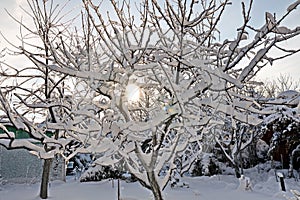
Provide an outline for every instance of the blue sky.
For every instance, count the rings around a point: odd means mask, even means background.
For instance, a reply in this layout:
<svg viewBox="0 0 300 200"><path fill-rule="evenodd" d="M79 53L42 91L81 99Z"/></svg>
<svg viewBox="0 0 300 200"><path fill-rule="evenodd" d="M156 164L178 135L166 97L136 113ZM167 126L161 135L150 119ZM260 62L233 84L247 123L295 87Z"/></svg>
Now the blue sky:
<svg viewBox="0 0 300 200"><path fill-rule="evenodd" d="M263 80L266 79L275 79L281 75L290 75L295 80L300 80L300 52L286 59L275 62L272 67L269 65L262 69L258 74L258 78ZM253 7L251 14L251 19L250 23L256 27L261 27L264 22L265 18L265 12L276 13L277 18L285 14L287 7L291 4L297 0L254 0ZM220 27L221 31L221 38L234 38L235 34L234 33L237 27L241 26L242 22L241 7L241 0L232 0L233 4L225 11L225 14L221 22L222 26ZM292 28L296 28L294 27L300 26L300 6L281 24ZM300 48L300 36L288 42L283 42L283 45L290 48ZM246 0L246 7L249 3L249 0ZM273 53L276 54L276 52Z"/></svg>
<svg viewBox="0 0 300 200"><path fill-rule="evenodd" d="M0 31L11 41L16 41L16 36L19 30L18 26L7 14L4 10L5 8L19 18L22 16L22 12L19 6L26 7L26 0L1 0L0 5ZM259 28L264 22L265 18L265 12L276 13L276 16L281 17L285 12L287 7L297 0L254 0L253 9L251 13L251 24ZM300 79L300 53L297 54L282 61L276 61L272 67L268 66L258 74L259 78L264 79L273 79L277 77L281 74L290 75L296 80ZM236 28L242 25L241 4L241 0L232 0L232 5L227 8L220 24L221 36L222 39L227 38L233 39L236 35ZM300 25L300 7L294 11L292 15L288 17L286 21L282 24L292 28ZM283 45L294 48L300 48L300 36L288 43L286 41ZM71 0L69 8L75 7L82 1L80 0ZM0 49L3 49L6 44L1 37L0 40ZM248 7L249 0L244 0ZM64 2L63 0L57 1L55 2ZM103 1L107 4L107 0Z"/></svg>
<svg viewBox="0 0 300 200"><path fill-rule="evenodd" d="M279 17L286 13L285 12L288 6L296 0L254 0L254 1L251 13L251 18L250 23L256 27L260 27L264 23L265 19L265 12L276 13L276 16ZM235 31L230 29L236 27L243 25L242 24L242 17L241 4L242 0L232 0L232 5L228 6L224 16L222 20L222 27L223 32L227 37ZM296 18L300 16L300 7L294 13L286 22L293 26L297 25L296 23L300 24L299 20ZM247 9L249 5L249 0L244 0Z"/></svg>

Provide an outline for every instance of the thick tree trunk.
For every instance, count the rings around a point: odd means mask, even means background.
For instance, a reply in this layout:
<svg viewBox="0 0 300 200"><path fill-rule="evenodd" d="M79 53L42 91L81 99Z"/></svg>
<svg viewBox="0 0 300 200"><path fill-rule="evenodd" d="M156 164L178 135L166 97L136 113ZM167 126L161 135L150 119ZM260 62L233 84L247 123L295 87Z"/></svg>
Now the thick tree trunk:
<svg viewBox="0 0 300 200"><path fill-rule="evenodd" d="M40 198L43 199L47 199L48 197L48 189L50 173L51 167L52 159L45 159L44 162L43 167L42 180L40 188Z"/></svg>
<svg viewBox="0 0 300 200"><path fill-rule="evenodd" d="M157 200L163 200L162 193L156 179L155 174L153 171L149 171L151 172L147 172L147 176L150 184L153 195L154 195L154 199Z"/></svg>

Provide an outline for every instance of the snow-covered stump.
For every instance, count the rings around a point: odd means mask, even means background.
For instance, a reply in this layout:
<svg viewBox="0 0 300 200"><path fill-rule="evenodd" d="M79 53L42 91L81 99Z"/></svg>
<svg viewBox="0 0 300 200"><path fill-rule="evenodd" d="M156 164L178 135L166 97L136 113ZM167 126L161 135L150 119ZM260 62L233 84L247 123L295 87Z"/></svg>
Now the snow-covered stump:
<svg viewBox="0 0 300 200"><path fill-rule="evenodd" d="M252 185L249 177L244 177L246 176L242 175L241 176L239 179L239 183L240 183L238 188L241 190L252 191Z"/></svg>

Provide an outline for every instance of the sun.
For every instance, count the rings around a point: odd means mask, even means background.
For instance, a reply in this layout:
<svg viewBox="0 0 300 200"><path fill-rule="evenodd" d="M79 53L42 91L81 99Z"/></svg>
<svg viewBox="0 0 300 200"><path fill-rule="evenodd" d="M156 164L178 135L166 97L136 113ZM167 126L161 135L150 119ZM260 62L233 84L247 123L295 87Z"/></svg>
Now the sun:
<svg viewBox="0 0 300 200"><path fill-rule="evenodd" d="M140 89L137 85L133 84L128 84L126 88L126 92L125 90L127 100L130 102L137 102L139 100L140 96Z"/></svg>

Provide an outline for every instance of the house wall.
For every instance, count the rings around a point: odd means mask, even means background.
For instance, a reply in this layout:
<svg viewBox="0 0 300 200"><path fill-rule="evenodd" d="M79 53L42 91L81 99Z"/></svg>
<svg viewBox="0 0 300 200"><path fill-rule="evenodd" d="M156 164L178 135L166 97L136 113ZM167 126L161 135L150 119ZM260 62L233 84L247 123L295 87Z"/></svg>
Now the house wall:
<svg viewBox="0 0 300 200"><path fill-rule="evenodd" d="M37 157L31 154L25 149L18 149L8 150L0 145L0 174L5 181L19 183L33 183L41 181L42 173L43 161ZM65 181L65 168L64 161L59 155L53 160L50 180L61 180Z"/></svg>
<svg viewBox="0 0 300 200"><path fill-rule="evenodd" d="M1 146L0 147L0 173L4 180L10 182L10 181L23 183L24 182L31 183L36 182L41 180L42 168L42 160L39 159L35 156L30 154L27 150L23 149L20 149L8 150Z"/></svg>

